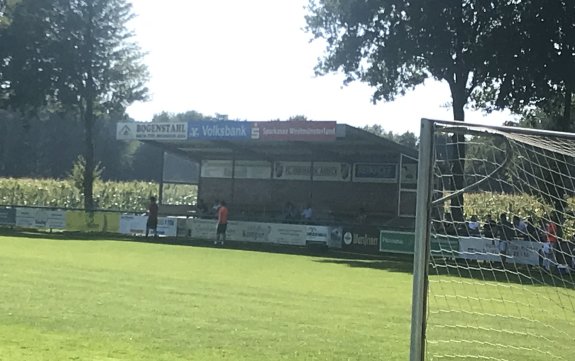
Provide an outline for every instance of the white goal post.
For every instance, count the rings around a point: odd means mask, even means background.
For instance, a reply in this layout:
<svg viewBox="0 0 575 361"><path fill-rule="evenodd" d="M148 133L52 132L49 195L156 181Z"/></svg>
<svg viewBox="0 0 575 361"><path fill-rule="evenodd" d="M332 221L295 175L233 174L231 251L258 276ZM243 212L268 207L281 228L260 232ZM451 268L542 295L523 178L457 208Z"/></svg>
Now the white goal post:
<svg viewBox="0 0 575 361"><path fill-rule="evenodd" d="M422 119L420 134L416 215L410 361L439 360L573 360L575 352L575 134L511 127L488 126L463 122Z"/></svg>

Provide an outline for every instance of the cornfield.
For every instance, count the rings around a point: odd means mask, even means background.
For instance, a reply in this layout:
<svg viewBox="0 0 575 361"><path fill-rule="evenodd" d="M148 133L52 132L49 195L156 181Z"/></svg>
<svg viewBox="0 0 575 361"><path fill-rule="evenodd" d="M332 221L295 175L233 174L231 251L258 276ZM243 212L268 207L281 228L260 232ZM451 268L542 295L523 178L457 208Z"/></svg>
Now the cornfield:
<svg viewBox="0 0 575 361"><path fill-rule="evenodd" d="M62 180L46 179L28 179L0 178L0 205L11 206L28 206L49 207L69 209L76 209L83 208L83 196L80 190L74 186L74 182L69 179ZM158 195L159 187L157 183L137 181L126 182L104 181L96 181L94 185L94 201L98 209L122 211L145 211L149 197ZM197 190L196 185L164 184L163 203L178 205L194 205L196 200Z"/></svg>

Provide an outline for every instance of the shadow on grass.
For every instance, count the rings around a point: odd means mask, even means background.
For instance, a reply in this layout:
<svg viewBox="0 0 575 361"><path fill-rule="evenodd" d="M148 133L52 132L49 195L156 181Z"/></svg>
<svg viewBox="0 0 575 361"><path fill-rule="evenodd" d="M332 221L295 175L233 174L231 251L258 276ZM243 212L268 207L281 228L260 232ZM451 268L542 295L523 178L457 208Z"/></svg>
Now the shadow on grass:
<svg viewBox="0 0 575 361"><path fill-rule="evenodd" d="M568 289L575 289L575 273L567 274L560 274L556 272L550 272L539 267L509 265L504 270L500 265L483 262L461 260L457 261L446 259L436 259L429 271L430 276L443 276L477 280L488 282L498 282L522 285L550 286ZM383 254L366 254L346 252L341 250L329 250L324 247L310 246L306 247L298 246L240 242L233 241L220 248L243 251L307 256L316 258L314 262L343 265L353 268L364 268L413 274L413 256L409 255ZM79 232L54 232L28 231L0 228L0 236L69 241L69 240L92 241L115 241L212 248L216 248L211 241L192 240L183 238L156 238L134 237L112 233L108 234Z"/></svg>
<svg viewBox="0 0 575 361"><path fill-rule="evenodd" d="M396 262L409 262L407 271L411 271L411 256L367 254L345 252L338 250L328 249L324 246L311 245L307 246L298 246L232 241L226 242L225 246L215 246L211 240L193 240L186 238L158 237L160 238L149 237L122 235L115 233L107 233L73 232L69 231L63 232L46 232L34 230L16 230L4 228L0 228L0 236L69 241L114 241L144 243L164 245L186 246L208 248L219 248L255 252L299 255L322 258L320 259L342 260L342 263L348 262L357 262L358 267L362 265L369 267L370 261L381 262L388 260ZM379 268L375 266L371 268Z"/></svg>

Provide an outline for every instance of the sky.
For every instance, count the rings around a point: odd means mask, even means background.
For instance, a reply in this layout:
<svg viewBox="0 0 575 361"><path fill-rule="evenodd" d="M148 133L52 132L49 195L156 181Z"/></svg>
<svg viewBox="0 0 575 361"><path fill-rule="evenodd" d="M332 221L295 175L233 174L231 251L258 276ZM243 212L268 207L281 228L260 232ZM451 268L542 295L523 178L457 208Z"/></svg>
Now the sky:
<svg viewBox="0 0 575 361"><path fill-rule="evenodd" d="M310 120L328 120L360 127L367 125L380 124L384 130L399 133L409 131L419 134L420 118L452 119L448 84L431 80L391 102L372 103L373 88L358 82L343 86L344 74L314 75L314 67L325 49L322 41L311 41L311 34L304 32L307 0L165 0L161 2L149 0L132 0L136 18L129 24L135 33L135 39L147 54L144 59L150 73L149 87L151 96L149 101L136 103L128 108L128 114L137 121L150 121L154 115L163 111L176 113L194 110L206 115L225 114L231 119L261 121L278 119L285 120L291 116L304 115ZM466 122L500 125L512 116L506 112L498 112L486 116L479 111L466 110Z"/></svg>

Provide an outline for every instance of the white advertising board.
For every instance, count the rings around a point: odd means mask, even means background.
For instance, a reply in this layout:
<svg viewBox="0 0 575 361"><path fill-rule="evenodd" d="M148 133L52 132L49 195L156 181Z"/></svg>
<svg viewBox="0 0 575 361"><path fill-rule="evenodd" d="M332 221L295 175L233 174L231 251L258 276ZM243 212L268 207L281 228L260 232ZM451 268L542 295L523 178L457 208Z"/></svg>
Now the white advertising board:
<svg viewBox="0 0 575 361"><path fill-rule="evenodd" d="M313 162L313 181L349 181L351 178L351 165L347 163L327 162Z"/></svg>
<svg viewBox="0 0 575 361"><path fill-rule="evenodd" d="M117 124L116 140L186 140L188 136L188 122L168 122L164 123L156 122L122 122Z"/></svg>
<svg viewBox="0 0 575 361"><path fill-rule="evenodd" d="M211 240L215 239L217 225L217 221L213 219L188 219L187 226L188 226L189 234L192 239L207 240Z"/></svg>
<svg viewBox="0 0 575 361"><path fill-rule="evenodd" d="M236 160L234 164L234 178L241 179L271 179L271 162L265 161L258 161Z"/></svg>
<svg viewBox="0 0 575 361"><path fill-rule="evenodd" d="M120 234L144 235L146 230L147 216L124 214L120 218ZM176 237L177 233L177 218L173 217L159 217L157 230L159 235L169 237Z"/></svg>
<svg viewBox="0 0 575 361"><path fill-rule="evenodd" d="M397 164L393 163L355 163L353 171L353 176L352 180L355 182L374 183L391 183L396 182L398 178L397 171Z"/></svg>
<svg viewBox="0 0 575 361"><path fill-rule="evenodd" d="M65 215L65 211L61 210L54 210L39 208L24 208L18 207L16 210L16 226L27 228L37 228L60 229L64 229L66 226Z"/></svg>
<svg viewBox="0 0 575 361"><path fill-rule="evenodd" d="M274 167L273 178L281 180L311 180L311 162L275 162Z"/></svg>
<svg viewBox="0 0 575 361"><path fill-rule="evenodd" d="M343 233L341 227L327 226L310 225L306 227L306 241L310 242L319 243L324 243L332 248L342 248Z"/></svg>
<svg viewBox="0 0 575 361"><path fill-rule="evenodd" d="M471 260L479 260L497 262L501 261L499 249L499 240L497 239L474 237L459 237L459 258ZM539 265L539 251L542 247L542 243L519 240L508 241L507 256L507 263L513 263L531 265Z"/></svg>
<svg viewBox="0 0 575 361"><path fill-rule="evenodd" d="M233 164L231 160L203 160L201 164L201 177L206 178L232 178L233 174Z"/></svg>
<svg viewBox="0 0 575 361"><path fill-rule="evenodd" d="M227 228L227 240L233 241L266 243L270 243L302 246L306 244L306 231L308 226L303 225L254 222L230 221ZM187 224L188 232L192 239L207 240L211 240L215 239L217 223L216 220L208 219L188 219Z"/></svg>
<svg viewBox="0 0 575 361"><path fill-rule="evenodd" d="M306 225L288 224L272 224L272 227L270 237L273 241L273 243L287 245L303 246L306 245Z"/></svg>

